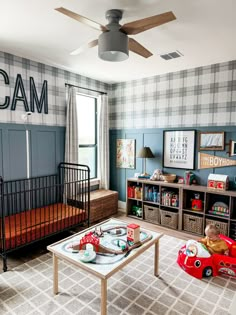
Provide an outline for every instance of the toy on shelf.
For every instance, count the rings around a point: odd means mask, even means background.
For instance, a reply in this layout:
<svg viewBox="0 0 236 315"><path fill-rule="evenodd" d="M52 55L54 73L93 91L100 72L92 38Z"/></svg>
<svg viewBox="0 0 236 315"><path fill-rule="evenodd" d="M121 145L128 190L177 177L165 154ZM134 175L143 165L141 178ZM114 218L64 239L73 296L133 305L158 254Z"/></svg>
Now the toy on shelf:
<svg viewBox="0 0 236 315"><path fill-rule="evenodd" d="M193 172L187 171L185 173L185 184L188 185L196 184L196 178L195 174L191 173Z"/></svg>
<svg viewBox="0 0 236 315"><path fill-rule="evenodd" d="M178 207L179 203L179 198L178 194L174 193L176 192L165 190L163 190L161 196L161 202L163 206L167 206Z"/></svg>
<svg viewBox="0 0 236 315"><path fill-rule="evenodd" d="M228 205L222 202L215 202L210 210L208 210L209 214L212 214L221 216L225 217L229 217L229 209Z"/></svg>
<svg viewBox="0 0 236 315"><path fill-rule="evenodd" d="M194 195L194 199L192 199L192 210L198 211L202 211L203 209L203 203L201 199L200 200L200 195L199 193L195 193Z"/></svg>
<svg viewBox="0 0 236 315"><path fill-rule="evenodd" d="M128 189L128 196L129 198L142 199L142 187L136 186L129 186Z"/></svg>
<svg viewBox="0 0 236 315"><path fill-rule="evenodd" d="M138 217L142 217L142 207L134 205L132 207L132 215L134 215Z"/></svg>
<svg viewBox="0 0 236 315"><path fill-rule="evenodd" d="M229 176L220 174L209 174L208 178L208 182L207 187L211 189L218 190L222 190L224 191L228 189L229 185Z"/></svg>
<svg viewBox="0 0 236 315"><path fill-rule="evenodd" d="M178 253L177 262L182 269L187 273L199 279L203 277L217 276L223 274L229 276L236 277L236 241L235 241L228 237L223 235L219 235L227 244L229 248L229 256L225 255L218 254L214 254L210 255L204 245L196 241L191 240L187 242L184 246L182 246Z"/></svg>
<svg viewBox="0 0 236 315"><path fill-rule="evenodd" d="M151 177L149 178L154 181L158 181L161 180L162 171L160 169L156 169L156 171L155 169Z"/></svg>

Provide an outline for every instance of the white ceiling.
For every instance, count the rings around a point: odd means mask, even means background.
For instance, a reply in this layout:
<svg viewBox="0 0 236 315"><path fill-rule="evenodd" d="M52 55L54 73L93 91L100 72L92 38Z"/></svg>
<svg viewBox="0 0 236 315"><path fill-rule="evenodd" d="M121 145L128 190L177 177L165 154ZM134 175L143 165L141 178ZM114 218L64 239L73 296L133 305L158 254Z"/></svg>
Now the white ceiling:
<svg viewBox="0 0 236 315"><path fill-rule="evenodd" d="M236 17L236 0L6 0L0 0L0 50L74 72L105 82L111 83L130 80L212 64L236 59ZM97 47L87 50L76 56L69 55L72 51L98 37L100 32L70 18L53 9L61 6L80 14L101 24L106 25L105 11L111 9L123 9L123 18L120 22L121 25L129 22L169 11L173 11L177 19L174 21L133 36L139 42L154 54L147 60L131 52L128 60L121 62L107 62L100 59L97 54ZM159 55L179 50L185 56L165 62Z"/></svg>

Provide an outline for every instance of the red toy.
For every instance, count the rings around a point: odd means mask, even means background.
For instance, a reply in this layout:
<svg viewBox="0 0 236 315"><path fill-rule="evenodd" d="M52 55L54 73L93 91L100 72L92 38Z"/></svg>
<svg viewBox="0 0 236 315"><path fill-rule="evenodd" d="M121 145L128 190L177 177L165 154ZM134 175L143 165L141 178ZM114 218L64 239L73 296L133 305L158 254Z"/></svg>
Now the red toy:
<svg viewBox="0 0 236 315"><path fill-rule="evenodd" d="M86 244L91 244L95 246L95 251L98 252L99 244L100 243L99 238L95 236L93 232L88 232L90 233L85 234L85 236L80 240L79 249L80 250L84 248L85 246L86 248Z"/></svg>
<svg viewBox="0 0 236 315"><path fill-rule="evenodd" d="M132 224L127 225L127 241L132 241L130 242L136 243L140 241L140 226L136 224L132 223Z"/></svg>
<svg viewBox="0 0 236 315"><path fill-rule="evenodd" d="M229 248L229 256L217 254L210 255L206 249L206 253L202 254L204 245L196 241L192 241L192 244L188 243L182 247L179 251L178 255L177 262L182 269L189 274L199 279L203 277L218 276L216 275L224 274L229 276L236 277L236 241L223 235L219 235L221 239L225 240Z"/></svg>

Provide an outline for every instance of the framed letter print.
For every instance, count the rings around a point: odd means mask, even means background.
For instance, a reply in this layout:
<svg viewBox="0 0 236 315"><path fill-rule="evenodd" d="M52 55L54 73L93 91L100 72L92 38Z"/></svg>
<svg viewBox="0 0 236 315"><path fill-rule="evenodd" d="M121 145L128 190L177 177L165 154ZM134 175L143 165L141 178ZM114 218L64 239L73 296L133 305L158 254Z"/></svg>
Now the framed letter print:
<svg viewBox="0 0 236 315"><path fill-rule="evenodd" d="M195 130L181 130L179 131L164 131L164 137L163 141L164 145L163 154L163 167L176 168L187 169L194 170L195 152Z"/></svg>
<svg viewBox="0 0 236 315"><path fill-rule="evenodd" d="M135 139L117 139L117 143L116 162L116 167L119 168L135 168Z"/></svg>
<svg viewBox="0 0 236 315"><path fill-rule="evenodd" d="M199 132L199 151L206 150L224 150L224 132Z"/></svg>

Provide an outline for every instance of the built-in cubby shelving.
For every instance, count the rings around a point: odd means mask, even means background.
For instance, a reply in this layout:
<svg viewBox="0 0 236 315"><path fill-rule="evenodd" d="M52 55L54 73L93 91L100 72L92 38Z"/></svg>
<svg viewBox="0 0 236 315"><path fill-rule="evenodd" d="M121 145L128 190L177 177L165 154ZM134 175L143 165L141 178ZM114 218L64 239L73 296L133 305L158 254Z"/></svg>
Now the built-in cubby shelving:
<svg viewBox="0 0 236 315"><path fill-rule="evenodd" d="M204 186L169 183L161 181L155 181L132 178L127 180L127 198L126 209L127 215L141 220L145 220L152 223L163 225L170 228L198 235L203 235L205 226L210 223L216 224L221 232L231 237L236 240L236 191L221 191L211 190Z"/></svg>

